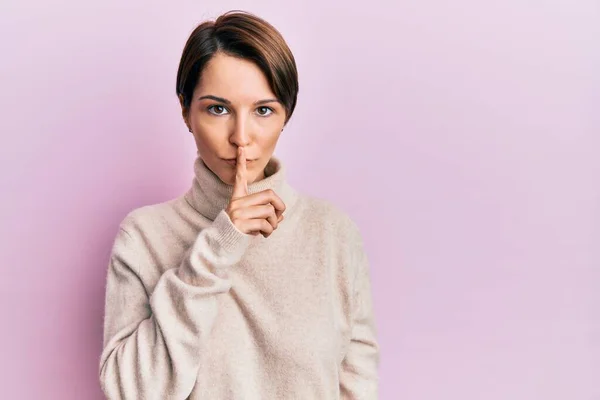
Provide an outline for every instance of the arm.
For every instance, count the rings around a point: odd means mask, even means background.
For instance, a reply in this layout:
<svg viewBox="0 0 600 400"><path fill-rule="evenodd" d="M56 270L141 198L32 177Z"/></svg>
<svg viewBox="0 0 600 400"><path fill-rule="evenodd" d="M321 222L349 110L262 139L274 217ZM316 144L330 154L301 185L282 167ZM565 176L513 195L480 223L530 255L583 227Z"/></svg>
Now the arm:
<svg viewBox="0 0 600 400"><path fill-rule="evenodd" d="M227 268L237 263L241 258L249 243L249 236L237 230L223 210L210 226L202 230L178 267L166 270L159 279L152 293L147 293L139 275L140 265L137 254L138 245L122 226L115 240L107 273L103 350L100 359L100 383L106 397L111 400L176 399L185 399L193 389L202 360L202 346L210 332L215 318L218 312L216 295L230 290L230 282L222 277Z"/></svg>
<svg viewBox="0 0 600 400"><path fill-rule="evenodd" d="M356 271L352 312L352 328L351 339L348 350L341 366L340 383L341 400L376 400L378 396L379 345L376 337L377 333L374 317L368 259L364 250L361 237L358 233L354 246L354 257L352 258Z"/></svg>

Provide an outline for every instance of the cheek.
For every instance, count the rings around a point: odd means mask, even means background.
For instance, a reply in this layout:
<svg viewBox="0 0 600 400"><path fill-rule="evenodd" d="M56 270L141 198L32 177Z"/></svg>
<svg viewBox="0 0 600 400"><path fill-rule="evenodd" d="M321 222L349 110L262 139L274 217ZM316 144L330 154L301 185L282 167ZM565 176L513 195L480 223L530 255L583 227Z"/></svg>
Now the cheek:
<svg viewBox="0 0 600 400"><path fill-rule="evenodd" d="M228 129L227 125L224 121L217 118L197 118L194 125L194 131L201 141L205 143L212 143L216 141L223 140L228 134Z"/></svg>
<svg viewBox="0 0 600 400"><path fill-rule="evenodd" d="M277 140L280 134L283 127L283 119L275 117L273 118L266 118L263 120L258 120L256 126L258 133L259 131L261 136L270 140Z"/></svg>
<svg viewBox="0 0 600 400"><path fill-rule="evenodd" d="M224 118L217 118L213 117L200 113L199 113L194 116L193 120L194 126L199 130L207 132L215 132L223 131L227 129L227 124Z"/></svg>
<svg viewBox="0 0 600 400"><path fill-rule="evenodd" d="M255 144L264 149L266 149L274 147L278 140L279 134L278 136L278 131L268 130L263 130L260 132L258 132L254 135L253 140Z"/></svg>
<svg viewBox="0 0 600 400"><path fill-rule="evenodd" d="M197 146L200 151L207 153L213 153L222 146L223 139L219 138L219 136L214 134L214 130L207 130L202 127L196 126L194 129L194 138Z"/></svg>

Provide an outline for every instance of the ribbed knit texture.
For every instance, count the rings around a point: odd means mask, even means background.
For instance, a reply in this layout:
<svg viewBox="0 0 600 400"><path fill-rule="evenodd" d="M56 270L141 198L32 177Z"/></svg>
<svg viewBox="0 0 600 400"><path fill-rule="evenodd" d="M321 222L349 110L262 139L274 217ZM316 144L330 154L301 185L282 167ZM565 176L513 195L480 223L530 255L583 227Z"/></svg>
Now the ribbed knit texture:
<svg viewBox="0 0 600 400"><path fill-rule="evenodd" d="M107 271L103 350L100 358L99 371L101 387L108 399L144 400L299 399L377 399L379 351L373 312L369 265L359 230L350 217L328 201L300 194L287 183L283 162L274 155L265 169L266 178L248 185L249 194L272 188L286 204L285 218L270 237L247 235L238 230L225 212L233 187L224 183L198 158L194 165L195 176L190 190L176 199L136 209L124 218L116 235Z"/></svg>

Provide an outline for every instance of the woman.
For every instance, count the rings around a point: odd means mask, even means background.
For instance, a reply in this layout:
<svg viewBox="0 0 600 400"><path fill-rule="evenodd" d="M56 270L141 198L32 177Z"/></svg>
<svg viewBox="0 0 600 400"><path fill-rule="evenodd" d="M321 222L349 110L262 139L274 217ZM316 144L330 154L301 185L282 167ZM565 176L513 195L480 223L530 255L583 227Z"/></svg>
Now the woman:
<svg viewBox="0 0 600 400"><path fill-rule="evenodd" d="M108 399L376 399L379 353L372 307L368 263L357 226L348 216L327 201L302 195L287 184L283 162L273 154L279 136L294 111L298 89L296 64L290 50L276 29L260 18L245 12L228 12L213 22L204 22L193 31L183 51L177 77L177 87L183 118L197 145L198 157L194 165L195 176L190 190L179 198L131 211L122 222L115 239L107 275L103 350L100 362L100 382Z"/></svg>

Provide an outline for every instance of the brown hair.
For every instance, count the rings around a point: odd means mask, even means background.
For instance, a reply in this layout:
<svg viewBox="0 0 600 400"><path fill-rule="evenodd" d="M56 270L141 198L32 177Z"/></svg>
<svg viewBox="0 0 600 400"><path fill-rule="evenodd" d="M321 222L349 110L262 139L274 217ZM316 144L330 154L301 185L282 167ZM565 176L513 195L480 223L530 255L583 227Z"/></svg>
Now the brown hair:
<svg viewBox="0 0 600 400"><path fill-rule="evenodd" d="M272 25L255 15L245 11L233 10L220 16L214 21L207 21L202 23L194 29L187 41L182 54L177 74L176 89L177 95L183 97L183 105L187 110L191 103L193 92L204 68L208 62L216 53L220 51L228 55L238 57L252 61L260 68L265 75L273 92L282 103L286 111L286 123L288 122L296 106L298 90L298 80L297 69L293 55L282 36Z"/></svg>

